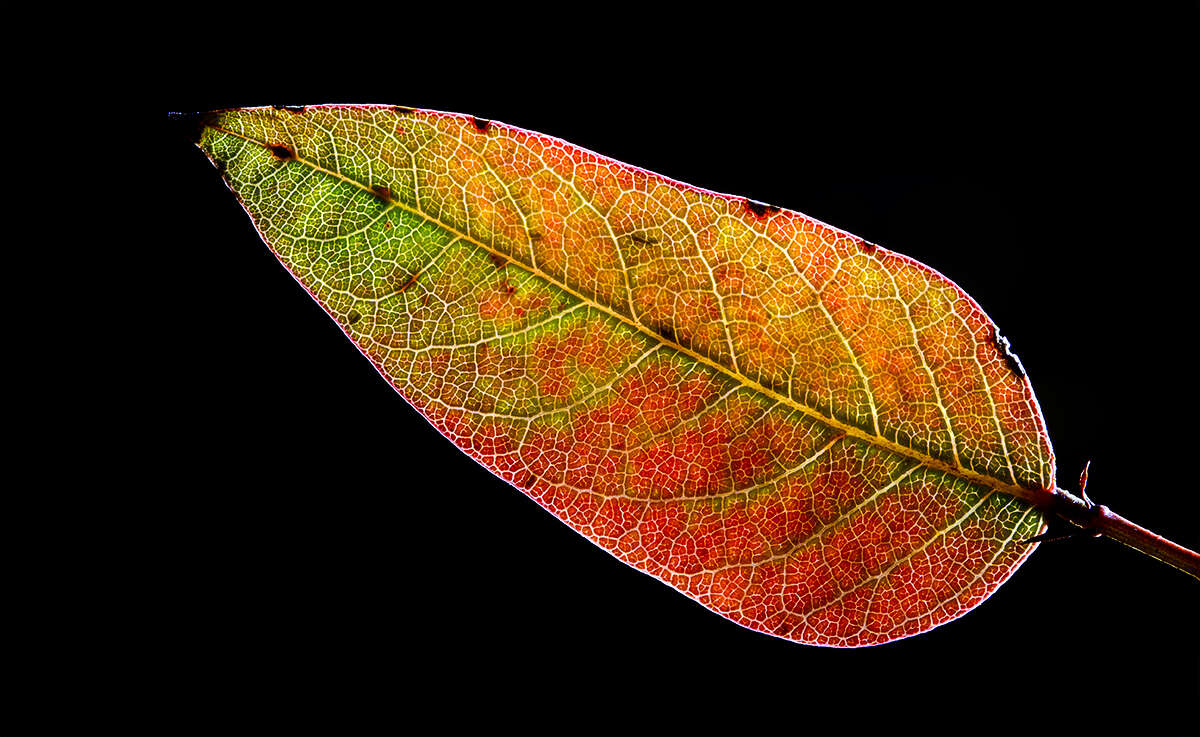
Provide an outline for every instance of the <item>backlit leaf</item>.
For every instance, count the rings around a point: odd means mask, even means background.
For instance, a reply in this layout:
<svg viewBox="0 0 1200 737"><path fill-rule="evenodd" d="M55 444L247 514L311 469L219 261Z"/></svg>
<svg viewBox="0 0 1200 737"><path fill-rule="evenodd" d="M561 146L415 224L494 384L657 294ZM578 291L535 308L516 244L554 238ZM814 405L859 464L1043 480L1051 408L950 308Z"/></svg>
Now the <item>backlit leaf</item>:
<svg viewBox="0 0 1200 737"><path fill-rule="evenodd" d="M243 109L207 114L197 119L198 144L221 171L271 249L407 401L462 450L605 550L743 626L800 642L834 646L874 645L925 631L973 609L1005 581L1035 547L1021 542L1043 530L1042 515L1024 500L1030 490L1055 489L1054 459L1039 408L1019 361L977 303L930 268L800 214L688 186L539 134L467 116L380 106L299 109Z"/></svg>

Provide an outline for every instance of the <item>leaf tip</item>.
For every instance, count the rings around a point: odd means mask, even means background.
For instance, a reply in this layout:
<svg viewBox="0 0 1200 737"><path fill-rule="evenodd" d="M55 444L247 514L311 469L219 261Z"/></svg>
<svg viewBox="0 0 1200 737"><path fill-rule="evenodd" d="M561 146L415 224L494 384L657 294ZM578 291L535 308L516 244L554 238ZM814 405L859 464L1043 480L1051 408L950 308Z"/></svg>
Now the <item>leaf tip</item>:
<svg viewBox="0 0 1200 737"><path fill-rule="evenodd" d="M198 144L205 128L211 126L217 113L213 112L168 112L168 121L171 128L181 134L192 144Z"/></svg>

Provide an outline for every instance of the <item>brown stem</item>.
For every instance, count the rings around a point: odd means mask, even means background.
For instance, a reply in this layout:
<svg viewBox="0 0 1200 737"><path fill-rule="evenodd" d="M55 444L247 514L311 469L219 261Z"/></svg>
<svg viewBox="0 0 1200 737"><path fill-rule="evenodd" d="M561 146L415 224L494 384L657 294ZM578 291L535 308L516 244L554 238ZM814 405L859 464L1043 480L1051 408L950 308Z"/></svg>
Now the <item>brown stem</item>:
<svg viewBox="0 0 1200 737"><path fill-rule="evenodd" d="M1056 489L1054 494L1048 498L1047 510L1079 527L1110 538L1174 567L1200 580L1200 554L1173 542L1114 513L1105 506L1093 504L1062 489Z"/></svg>

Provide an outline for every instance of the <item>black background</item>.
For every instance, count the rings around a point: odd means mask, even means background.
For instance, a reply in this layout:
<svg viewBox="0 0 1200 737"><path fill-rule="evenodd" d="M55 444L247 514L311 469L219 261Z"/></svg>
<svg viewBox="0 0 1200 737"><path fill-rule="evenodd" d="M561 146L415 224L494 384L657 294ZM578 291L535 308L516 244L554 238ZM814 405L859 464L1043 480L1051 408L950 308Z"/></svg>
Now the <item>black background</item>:
<svg viewBox="0 0 1200 737"><path fill-rule="evenodd" d="M200 152L169 130L160 157L166 196L145 294L148 417L129 438L139 462L117 507L97 509L66 580L47 592L91 613L83 622L62 612L45 677L80 706L52 729L172 732L961 733L1195 733L1200 699L1200 633L1195 580L1106 540L1082 540L1045 545L984 606L928 634L882 647L846 651L801 646L744 630L610 557L454 449L401 400L262 245L244 213ZM376 102L468 113L536 130L689 183L795 209L936 267L972 295L1008 335L1035 385L1057 452L1060 485L1072 489L1083 462L1093 459L1091 495L1117 512L1195 548L1200 524L1179 507L1194 498L1194 314L1196 229L1195 54L1170 36L1195 18L1064 20L1040 35L1041 18L994 42L977 35L989 19L971 19L932 40L866 39L852 25L833 32L738 14L700 34L615 21L590 34L563 19L556 32L463 33L451 9L440 34L416 38L383 22L370 39L296 18L277 20L287 30L364 52L321 55L300 40L259 46L217 23L204 31L226 45L163 47L162 113L247 105Z"/></svg>

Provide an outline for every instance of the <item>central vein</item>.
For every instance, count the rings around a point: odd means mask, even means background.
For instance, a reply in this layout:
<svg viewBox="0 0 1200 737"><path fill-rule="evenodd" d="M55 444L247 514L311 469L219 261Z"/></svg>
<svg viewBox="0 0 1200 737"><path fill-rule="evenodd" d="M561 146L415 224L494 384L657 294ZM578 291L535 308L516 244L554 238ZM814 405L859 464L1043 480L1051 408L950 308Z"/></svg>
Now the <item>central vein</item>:
<svg viewBox="0 0 1200 737"><path fill-rule="evenodd" d="M482 250L509 260L512 264L549 283L625 325L722 374L750 389L798 411L846 435L914 460L928 467L1001 492L1039 506L1045 504L1047 492L1025 488L964 467L959 463L950 463L820 412L747 377L738 371L665 337L632 317L618 311L541 270L538 266L523 260L514 253L503 252L398 200L394 194L389 194L388 208L406 212ZM360 189L378 199L379 193L366 184L303 158L298 149L289 163L298 163ZM270 149L273 144L211 124L212 129Z"/></svg>

